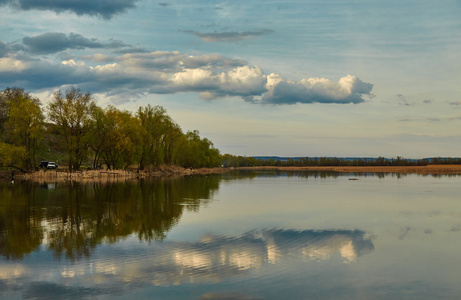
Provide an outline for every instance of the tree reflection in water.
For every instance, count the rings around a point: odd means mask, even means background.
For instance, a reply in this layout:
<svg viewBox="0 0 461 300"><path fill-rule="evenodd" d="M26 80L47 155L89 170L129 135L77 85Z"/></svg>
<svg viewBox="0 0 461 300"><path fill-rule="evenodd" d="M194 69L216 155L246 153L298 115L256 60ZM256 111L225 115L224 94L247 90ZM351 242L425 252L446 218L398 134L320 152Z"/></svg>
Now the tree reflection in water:
<svg viewBox="0 0 461 300"><path fill-rule="evenodd" d="M184 210L198 211L200 205L209 202L213 194L219 187L219 176L208 176L206 177L188 177L171 180L142 180L135 182L78 183L78 182L39 185L28 181L13 185L1 184L0 189L1 200L0 207L0 253L8 259L20 259L43 244L53 251L56 258L61 258L63 254L68 260L77 260L90 255L92 250L101 243L113 243L132 234L137 234L140 240L146 241L161 240L165 238L168 231L178 223Z"/></svg>
<svg viewBox="0 0 461 300"><path fill-rule="evenodd" d="M135 233L142 242L166 239L166 233L179 223L184 210L197 212L201 205L208 203L218 189L221 180L251 179L260 176L284 176L286 173L274 172L259 173L255 172L241 172L236 174L156 180L142 180L130 182L92 182L88 183L76 182L45 183L39 184L28 181L13 185L4 183L0 185L0 254L7 259L21 259L26 255L38 249L42 244L52 251L57 259L64 257L72 261L91 256L92 251L102 243L112 244ZM304 178L312 177L339 176L333 172L295 172L288 175ZM307 248L302 251L311 251L306 255L318 255Z"/></svg>

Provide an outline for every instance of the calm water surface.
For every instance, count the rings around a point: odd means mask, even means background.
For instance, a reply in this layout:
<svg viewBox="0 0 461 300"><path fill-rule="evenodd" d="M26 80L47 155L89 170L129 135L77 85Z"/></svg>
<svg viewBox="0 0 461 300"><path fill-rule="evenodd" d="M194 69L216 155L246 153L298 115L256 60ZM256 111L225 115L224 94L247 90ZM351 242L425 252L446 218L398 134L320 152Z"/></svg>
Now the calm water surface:
<svg viewBox="0 0 461 300"><path fill-rule="evenodd" d="M108 299L395 299L461 299L461 176L382 175L291 172L250 172L201 177L190 177L168 180L100 183L0 183L0 299Z"/></svg>

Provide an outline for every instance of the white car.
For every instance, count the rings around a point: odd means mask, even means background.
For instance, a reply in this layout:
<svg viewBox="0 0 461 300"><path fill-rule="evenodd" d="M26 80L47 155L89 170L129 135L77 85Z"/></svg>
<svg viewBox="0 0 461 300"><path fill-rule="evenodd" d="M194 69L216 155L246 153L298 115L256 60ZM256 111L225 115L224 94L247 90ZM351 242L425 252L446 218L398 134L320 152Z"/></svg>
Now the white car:
<svg viewBox="0 0 461 300"><path fill-rule="evenodd" d="M58 168L58 165L54 162L49 162L47 165L47 169L54 169Z"/></svg>

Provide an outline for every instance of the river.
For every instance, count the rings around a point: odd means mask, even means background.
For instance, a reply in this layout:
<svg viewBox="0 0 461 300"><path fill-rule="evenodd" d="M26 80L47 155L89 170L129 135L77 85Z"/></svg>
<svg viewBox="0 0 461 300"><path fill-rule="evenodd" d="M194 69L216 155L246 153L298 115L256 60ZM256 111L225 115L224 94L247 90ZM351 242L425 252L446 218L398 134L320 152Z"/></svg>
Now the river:
<svg viewBox="0 0 461 300"><path fill-rule="evenodd" d="M460 191L461 175L436 175L312 172L246 171L218 175L183 177L175 179L133 180L109 182L6 182L0 183L0 299L8 299L241 299L455 299L461 297L461 204Z"/></svg>

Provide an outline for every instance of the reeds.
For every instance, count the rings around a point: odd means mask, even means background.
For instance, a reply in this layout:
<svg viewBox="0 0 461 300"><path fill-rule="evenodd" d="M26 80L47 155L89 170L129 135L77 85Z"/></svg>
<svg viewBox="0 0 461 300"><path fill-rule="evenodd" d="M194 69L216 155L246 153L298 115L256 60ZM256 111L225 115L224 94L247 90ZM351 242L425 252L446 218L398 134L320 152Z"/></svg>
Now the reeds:
<svg viewBox="0 0 461 300"><path fill-rule="evenodd" d="M70 172L63 170L40 170L32 173L22 174L21 178L28 180L32 180L42 182L71 181L119 181L143 178L156 178L182 176L197 174L202 174L200 175L215 173L222 173L228 171L222 168L208 169L189 169L171 166L162 166L155 169L149 170L138 170L134 169L128 170L87 170Z"/></svg>

